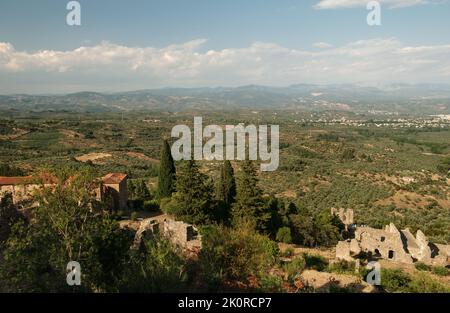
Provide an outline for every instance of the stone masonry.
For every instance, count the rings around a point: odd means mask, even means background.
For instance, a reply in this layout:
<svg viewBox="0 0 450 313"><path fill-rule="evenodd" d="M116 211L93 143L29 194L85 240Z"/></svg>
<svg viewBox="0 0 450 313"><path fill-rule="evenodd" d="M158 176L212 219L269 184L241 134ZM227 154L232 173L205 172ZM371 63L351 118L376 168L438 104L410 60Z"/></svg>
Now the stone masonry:
<svg viewBox="0 0 450 313"><path fill-rule="evenodd" d="M198 252L201 248L202 244L200 235L197 228L190 224L179 221L177 221L167 218L162 221L160 221L154 218L150 218L142 221L137 232L136 233L133 247L137 249L140 245L143 238L151 238L156 235L161 235L170 240L174 244L181 248L185 252Z"/></svg>
<svg viewBox="0 0 450 313"><path fill-rule="evenodd" d="M336 258L352 261L362 253L366 253L375 258L387 259L396 262L406 263L410 264L419 261L431 265L442 266L446 266L450 264L449 245L434 244L430 242L422 231L418 230L415 236L411 233L409 229L399 230L392 222L383 229L377 229L365 226L361 227L353 226L353 230L352 237L346 240L338 242L336 249ZM331 211L335 215L335 209Z"/></svg>

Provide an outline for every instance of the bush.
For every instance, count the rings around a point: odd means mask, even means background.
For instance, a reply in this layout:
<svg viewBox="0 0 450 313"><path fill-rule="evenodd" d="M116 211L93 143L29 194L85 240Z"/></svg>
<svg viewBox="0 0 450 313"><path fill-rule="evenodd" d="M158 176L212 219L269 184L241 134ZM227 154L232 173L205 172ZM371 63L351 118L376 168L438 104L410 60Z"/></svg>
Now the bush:
<svg viewBox="0 0 450 313"><path fill-rule="evenodd" d="M132 210L142 210L144 203L144 201L140 200L128 200L128 207Z"/></svg>
<svg viewBox="0 0 450 313"><path fill-rule="evenodd" d="M424 273L419 273L421 274L413 276L411 280L408 285L408 292L417 293L446 293L450 292L450 288L445 286L438 282L434 280L428 275Z"/></svg>
<svg viewBox="0 0 450 313"><path fill-rule="evenodd" d="M407 292L409 283L412 281L408 274L404 273L402 270L396 269L382 269L381 274L381 285L383 289L389 292Z"/></svg>
<svg viewBox="0 0 450 313"><path fill-rule="evenodd" d="M160 208L159 203L157 200L146 200L148 201L144 201L143 207L144 211L150 212L154 212L159 211Z"/></svg>
<svg viewBox="0 0 450 313"><path fill-rule="evenodd" d="M285 264L283 268L287 274L290 281L293 281L297 275L299 275L306 267L306 263L304 258L301 257L293 259L291 262Z"/></svg>
<svg viewBox="0 0 450 313"><path fill-rule="evenodd" d="M202 240L203 246L199 256L199 262L203 272L207 276L203 279L209 284L211 288L219 288L224 279L241 280L246 280L249 276L253 276L261 277L267 273L270 268L275 262L275 258L279 253L277 245L268 238L255 232L250 228L228 228L224 226L210 226L201 228Z"/></svg>
<svg viewBox="0 0 450 313"><path fill-rule="evenodd" d="M292 240L291 231L289 227L281 227L278 231L276 235L276 240L280 242L287 243L292 243Z"/></svg>
<svg viewBox="0 0 450 313"><path fill-rule="evenodd" d="M431 267L422 262L419 262L415 263L415 268L420 271L430 271L431 269Z"/></svg>
<svg viewBox="0 0 450 313"><path fill-rule="evenodd" d="M132 251L121 281L118 288L120 292L136 292L143 293L166 292L188 292L187 284L188 278L186 261L169 241L159 237L152 238L154 239L144 241L140 251Z"/></svg>
<svg viewBox="0 0 450 313"><path fill-rule="evenodd" d="M382 269L381 276L381 283L382 287L385 291L392 292L401 292L424 293L450 292L450 288L443 285L437 281L433 280L433 278L429 275L423 272L413 276L411 276L398 269Z"/></svg>
<svg viewBox="0 0 450 313"><path fill-rule="evenodd" d="M280 256L285 257L292 257L294 254L294 249L290 247L287 248L287 249L280 254Z"/></svg>
<svg viewBox="0 0 450 313"><path fill-rule="evenodd" d="M319 255L310 255L306 253L302 254L306 264L306 268L319 271L323 271L327 268L328 264L328 261L323 257Z"/></svg>
<svg viewBox="0 0 450 313"><path fill-rule="evenodd" d="M339 261L333 263L329 265L328 269L330 272L343 273L349 273L353 274L355 271L355 262L343 260L339 260Z"/></svg>
<svg viewBox="0 0 450 313"><path fill-rule="evenodd" d="M445 267L440 266L438 267L433 267L432 270L433 273L439 276L446 276L450 275L450 271L449 269Z"/></svg>
<svg viewBox="0 0 450 313"><path fill-rule="evenodd" d="M260 279L260 288L261 292L282 292L283 280L281 277L272 275L263 275Z"/></svg>
<svg viewBox="0 0 450 313"><path fill-rule="evenodd" d="M136 212L132 212L131 215L131 220L136 221L138 217L138 213Z"/></svg>

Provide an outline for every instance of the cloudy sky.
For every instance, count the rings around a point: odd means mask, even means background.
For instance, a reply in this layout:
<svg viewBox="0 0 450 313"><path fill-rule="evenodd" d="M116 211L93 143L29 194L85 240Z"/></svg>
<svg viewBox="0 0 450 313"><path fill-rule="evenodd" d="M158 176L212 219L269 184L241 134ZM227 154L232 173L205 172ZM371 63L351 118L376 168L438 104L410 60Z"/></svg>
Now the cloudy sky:
<svg viewBox="0 0 450 313"><path fill-rule="evenodd" d="M285 85L300 83L352 83L377 84L395 82L418 83L450 83L450 0L380 0L382 8L382 26L371 27L366 24L366 0L160 0L156 1L142 0L119 1L113 0L81 0L82 26L72 28L66 24L67 0L0 0L0 93L61 93L87 90L98 91L118 91L165 87L234 86L250 84Z"/></svg>

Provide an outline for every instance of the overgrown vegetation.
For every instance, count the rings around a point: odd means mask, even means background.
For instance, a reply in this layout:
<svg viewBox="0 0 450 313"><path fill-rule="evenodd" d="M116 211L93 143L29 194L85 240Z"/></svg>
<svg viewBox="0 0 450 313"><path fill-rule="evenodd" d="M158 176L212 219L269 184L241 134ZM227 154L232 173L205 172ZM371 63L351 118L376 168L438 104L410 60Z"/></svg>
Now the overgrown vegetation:
<svg viewBox="0 0 450 313"><path fill-rule="evenodd" d="M275 117L254 116L243 112L231 117L218 113L205 113L205 120L209 118L222 124L243 122L273 123L275 118L281 129L280 170L269 173L258 173L258 162L174 162L171 157L169 141L162 141L174 125L191 118L191 113L155 113L149 114L131 113L123 118L113 113L76 115L61 113L35 113L0 121L0 155L0 176L19 176L33 174L44 164L61 170L67 166L77 170L57 173L62 182L55 191L46 190L35 199L40 204L32 211L32 219L22 216L8 198L2 198L0 216L0 291L42 292L69 291L65 281L65 266L70 259L80 260L83 268L83 285L75 291L98 292L156 292L189 290L194 286L200 290L216 291L237 282L265 291L280 291L284 280L268 273L279 266L286 272L291 283L306 268L354 275L354 264L342 262L328 264L328 260L312 254L298 256L288 253L285 257L294 257L293 261L280 266L276 242L291 243L309 247L333 247L340 238L343 226L330 212L331 207L354 208L357 223L380 228L392 221L400 228L421 229L433 242L450 243L450 190L448 184L450 131L446 129L389 129L367 126L362 127L327 125L317 122L298 123L291 112L281 112ZM174 217L200 226L203 237L203 249L197 261L187 260L178 249L162 238L145 242L137 252L129 250L134 235L119 227L117 221L126 216L137 221L139 211L156 212L160 209ZM134 212L115 212L111 214L86 191L92 188L92 179L108 172L126 172L129 176L129 206ZM447 290L429 276L449 276L446 267L428 267L419 263L420 276L387 270L383 289L390 292L430 292ZM110 155L81 162L79 157L104 152Z"/></svg>

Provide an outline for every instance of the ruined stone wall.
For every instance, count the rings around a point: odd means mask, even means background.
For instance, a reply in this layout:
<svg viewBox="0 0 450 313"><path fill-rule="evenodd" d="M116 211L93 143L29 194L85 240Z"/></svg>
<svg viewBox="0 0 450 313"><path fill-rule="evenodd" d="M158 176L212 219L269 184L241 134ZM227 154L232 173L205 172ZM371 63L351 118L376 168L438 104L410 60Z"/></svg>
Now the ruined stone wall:
<svg viewBox="0 0 450 313"><path fill-rule="evenodd" d="M392 223L389 227L389 231L371 228L372 227L360 227L355 229L355 239L359 244L362 251L369 252L374 256L399 262L406 263L412 263L413 261L410 255L407 254L404 248L400 233Z"/></svg>
<svg viewBox="0 0 450 313"><path fill-rule="evenodd" d="M24 185L4 185L0 186L0 196L2 197L7 194L11 194L12 195L13 203L15 204L21 201L27 200L31 198L36 190L39 190L42 186L43 185L33 184L28 184Z"/></svg>
<svg viewBox="0 0 450 313"><path fill-rule="evenodd" d="M138 247L143 237L144 238L150 238L158 233L167 238L174 244L186 251L200 250L201 246L201 237L198 233L198 231L193 225L170 219L165 219L164 221L160 222L155 219L150 218L142 221L138 230L136 233L134 246Z"/></svg>
<svg viewBox="0 0 450 313"><path fill-rule="evenodd" d="M399 231L392 222L383 229L377 229L369 227L356 227L354 234L355 238L339 242L336 247L336 258L347 260L351 260L361 252L369 253L376 258L381 258L398 262L410 264L417 261L423 262L427 264L445 266L449 264L449 246L441 245L435 245L429 242L426 236L419 230L415 236L407 229Z"/></svg>
<svg viewBox="0 0 450 313"><path fill-rule="evenodd" d="M346 209L342 208L338 209L334 208L331 208L331 214L337 216L346 227L348 228L348 226L354 223L354 213L352 209Z"/></svg>

